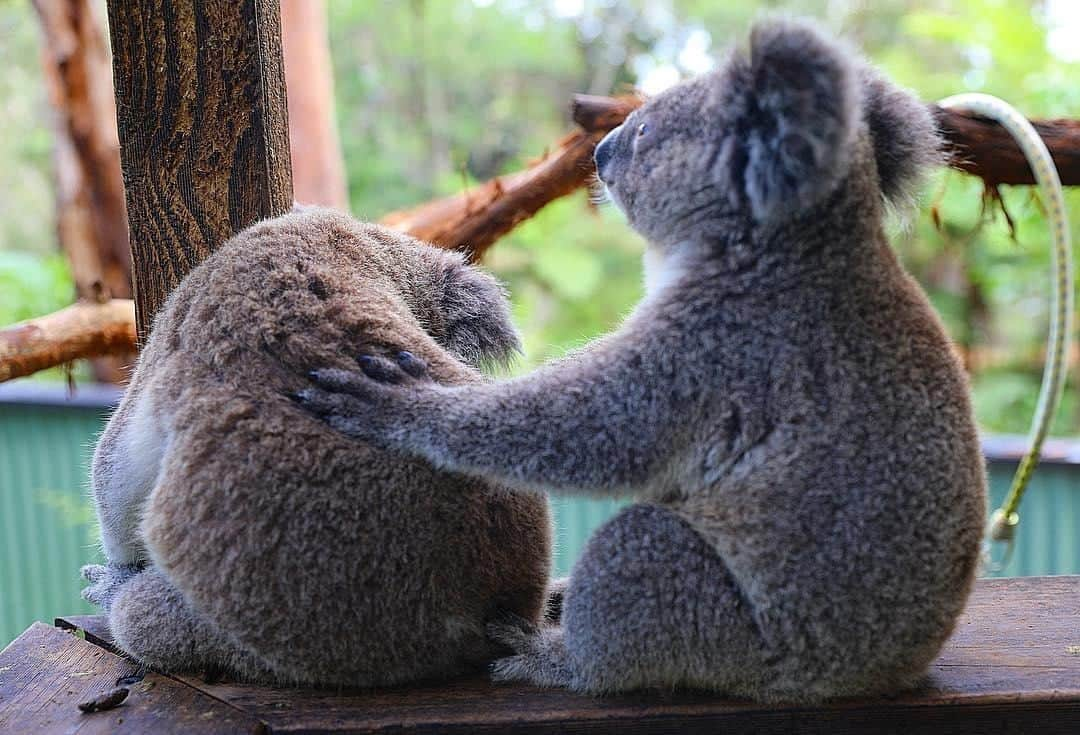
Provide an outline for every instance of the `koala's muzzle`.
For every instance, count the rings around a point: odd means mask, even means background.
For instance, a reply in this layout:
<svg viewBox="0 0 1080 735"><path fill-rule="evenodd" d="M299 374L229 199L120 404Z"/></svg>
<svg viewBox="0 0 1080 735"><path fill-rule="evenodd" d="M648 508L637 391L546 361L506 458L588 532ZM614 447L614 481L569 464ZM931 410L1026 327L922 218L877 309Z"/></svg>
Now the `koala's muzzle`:
<svg viewBox="0 0 1080 735"><path fill-rule="evenodd" d="M615 146L615 140L623 127L620 125L609 132L596 147L594 154L594 158L597 174L601 181L607 181L604 171L605 166L610 160L614 152Z"/></svg>

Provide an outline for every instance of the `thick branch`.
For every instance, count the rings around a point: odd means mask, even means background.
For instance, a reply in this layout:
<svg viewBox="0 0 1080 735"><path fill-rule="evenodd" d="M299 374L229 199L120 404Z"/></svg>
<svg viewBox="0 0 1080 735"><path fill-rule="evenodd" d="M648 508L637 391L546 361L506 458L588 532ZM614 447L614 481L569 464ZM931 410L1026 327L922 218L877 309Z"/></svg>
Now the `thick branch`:
<svg viewBox="0 0 1080 735"><path fill-rule="evenodd" d="M491 244L548 203L585 185L592 175L591 152L598 141L641 103L634 97L615 98L578 95L572 104L573 119L584 129L565 138L551 151L524 171L493 179L467 192L387 215L382 223L444 247L468 250L474 259L480 257ZM88 319L80 339L48 340L52 330L30 331L56 322L71 323L66 310L0 331L0 381L73 359L110 352L130 349L131 343L113 329L120 324L99 318ZM933 108L954 155L950 164L995 184L1032 183L1019 150L1000 126L964 113ZM1035 121L1036 128L1043 135L1060 168L1062 180L1066 185L1080 184L1080 122L1068 120ZM9 344L29 344L29 339L38 351L32 359L16 356ZM131 335L133 315L129 307L126 328ZM78 305L70 309L101 309L105 307ZM25 345L19 355L30 354ZM965 159L958 151L968 151ZM127 303L114 301L107 306ZM21 365L35 365L29 370Z"/></svg>
<svg viewBox="0 0 1080 735"><path fill-rule="evenodd" d="M997 123L966 112L931 105L931 110L945 139L950 156L949 165L984 179L989 185L1008 184L1034 184L1034 179L1020 149L1006 130ZM1080 120L1057 119L1053 120L1033 120L1032 124L1044 140L1055 162L1064 185L1080 185ZM576 95L572 107L574 120L586 131L605 132L619 124L641 102L632 98L617 98Z"/></svg>
<svg viewBox="0 0 1080 735"><path fill-rule="evenodd" d="M129 299L115 299L102 303L80 302L55 313L0 329L0 382L23 376L81 358L130 353L135 350L136 340L134 302Z"/></svg>
<svg viewBox="0 0 1080 735"><path fill-rule="evenodd" d="M1007 131L997 123L968 113L931 106L932 110L949 147L951 166L980 177L989 185L1008 184L1026 185L1036 183L1021 150ZM1055 163L1063 185L1080 185L1080 119L1031 120L1048 148Z"/></svg>
<svg viewBox="0 0 1080 735"><path fill-rule="evenodd" d="M581 96L575 98L574 117L583 130L568 135L558 143L554 151L549 151L525 170L490 180L466 192L386 215L381 222L418 238L446 248L466 251L472 260L479 260L493 243L523 221L531 217L549 203L586 185L593 176L592 152L607 131L615 126L641 102L638 98L630 96L614 98ZM602 103L587 111L580 119L578 100L598 100Z"/></svg>
<svg viewBox="0 0 1080 735"><path fill-rule="evenodd" d="M578 132L564 138L554 152L549 152L526 170L490 180L466 192L427 203L412 209L392 213L381 219L382 223L442 247L466 251L471 260L478 260L493 243L553 200L573 192L587 183L592 174L592 151L603 134L599 133Z"/></svg>

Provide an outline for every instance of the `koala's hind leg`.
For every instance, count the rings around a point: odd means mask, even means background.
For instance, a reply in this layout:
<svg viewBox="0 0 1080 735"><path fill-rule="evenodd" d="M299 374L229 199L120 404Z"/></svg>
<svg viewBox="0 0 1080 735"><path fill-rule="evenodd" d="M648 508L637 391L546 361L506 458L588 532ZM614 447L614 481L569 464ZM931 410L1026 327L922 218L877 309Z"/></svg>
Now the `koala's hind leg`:
<svg viewBox="0 0 1080 735"><path fill-rule="evenodd" d="M719 555L692 527L673 513L659 506L642 504L628 507L594 534L573 571L564 601L561 630L540 629L528 640L511 641L499 636L520 654L496 664L495 678L527 681L546 686L560 685L592 694L650 687L690 686L743 694L756 690L763 680L764 647L748 606Z"/></svg>
<svg viewBox="0 0 1080 735"><path fill-rule="evenodd" d="M102 543L108 564L117 567L139 566L146 561L146 553L138 529L143 510L156 481L166 442L161 420L155 413L151 399L144 383L136 376L119 407L108 423L96 446L91 469L91 485L102 537Z"/></svg>
<svg viewBox="0 0 1080 735"><path fill-rule="evenodd" d="M109 625L117 646L151 668L161 671L202 673L224 671L241 679L266 680L270 678L265 666L257 659L233 643L209 621L192 608L182 595L160 571L151 567L124 583L115 596L109 612Z"/></svg>

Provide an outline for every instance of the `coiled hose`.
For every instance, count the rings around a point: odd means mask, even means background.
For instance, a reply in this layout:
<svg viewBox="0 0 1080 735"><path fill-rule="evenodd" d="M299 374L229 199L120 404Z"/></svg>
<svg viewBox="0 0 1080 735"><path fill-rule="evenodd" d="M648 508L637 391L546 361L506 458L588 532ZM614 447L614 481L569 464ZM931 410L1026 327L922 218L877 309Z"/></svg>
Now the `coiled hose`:
<svg viewBox="0 0 1080 735"><path fill-rule="evenodd" d="M1047 353L1038 401L1030 431L1029 446L1016 471L1009 491L1003 503L991 516L988 534L990 541L1007 543L1006 552L999 568L1010 559L1019 519L1019 507L1031 476L1039 461L1043 444L1062 397L1066 377L1068 356L1073 334L1074 278L1069 226L1063 190L1057 170L1046 146L1030 122L1013 107L1000 99L987 94L972 93L951 96L937 103L942 107L963 109L998 122L1010 133L1022 150L1043 196L1052 236L1052 308Z"/></svg>

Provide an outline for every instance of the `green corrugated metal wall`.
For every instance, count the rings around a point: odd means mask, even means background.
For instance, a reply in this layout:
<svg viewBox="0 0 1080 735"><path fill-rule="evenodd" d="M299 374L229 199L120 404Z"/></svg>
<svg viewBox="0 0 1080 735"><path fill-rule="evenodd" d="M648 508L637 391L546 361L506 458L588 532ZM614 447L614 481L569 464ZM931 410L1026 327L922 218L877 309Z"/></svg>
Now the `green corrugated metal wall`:
<svg viewBox="0 0 1080 735"><path fill-rule="evenodd" d="M0 403L0 648L35 620L49 621L56 615L92 611L79 597L78 567L100 557L93 540L94 524L86 494L87 467L92 446L108 410L97 406L51 406ZM1023 521L1015 553L1001 575L1080 574L1080 465L1044 464L1037 472L1023 508ZM556 522L555 574L566 575L590 533L622 505L614 501L588 501L560 498L552 501ZM1008 486L1014 463L991 462L991 500L999 503Z"/></svg>
<svg viewBox="0 0 1080 735"><path fill-rule="evenodd" d="M0 597L0 646L5 645L35 620L51 621L56 614L93 612L93 608L79 598L78 566L100 558L94 542L92 516L86 493L87 466L93 442L102 425L103 409L0 404Z"/></svg>

